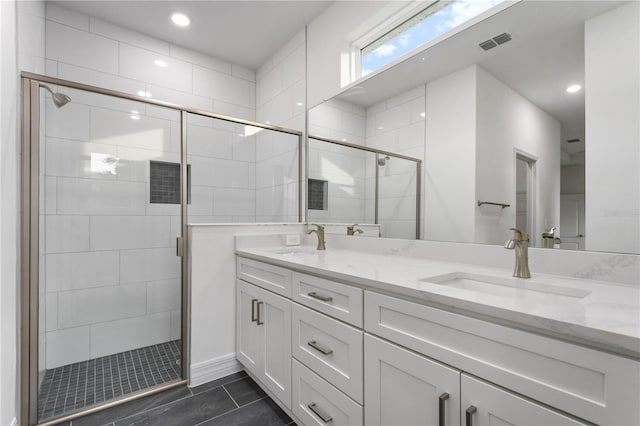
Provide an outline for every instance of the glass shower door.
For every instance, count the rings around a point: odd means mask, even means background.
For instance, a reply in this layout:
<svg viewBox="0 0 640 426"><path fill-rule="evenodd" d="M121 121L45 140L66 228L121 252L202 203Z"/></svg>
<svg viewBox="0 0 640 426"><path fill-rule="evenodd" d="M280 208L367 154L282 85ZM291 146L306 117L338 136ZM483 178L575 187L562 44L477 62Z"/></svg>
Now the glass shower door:
<svg viewBox="0 0 640 426"><path fill-rule="evenodd" d="M41 422L147 389L181 379L181 297L182 281L181 258L176 256L176 237L181 236L180 172L180 112L147 104L70 88L53 87L40 89L40 164L39 177L40 211L38 402L38 418ZM69 97L70 101L58 94L58 90Z"/></svg>

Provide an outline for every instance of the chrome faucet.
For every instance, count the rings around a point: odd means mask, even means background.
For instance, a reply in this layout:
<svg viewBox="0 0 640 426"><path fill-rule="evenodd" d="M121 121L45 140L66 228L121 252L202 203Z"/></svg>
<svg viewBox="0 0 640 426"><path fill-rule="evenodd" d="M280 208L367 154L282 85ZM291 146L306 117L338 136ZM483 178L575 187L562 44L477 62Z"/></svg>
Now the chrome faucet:
<svg viewBox="0 0 640 426"><path fill-rule="evenodd" d="M507 249L515 249L515 266L513 274L513 277L522 278L530 278L531 276L528 264L528 248L529 238L527 233L516 228L510 228L510 230L514 231L514 238L508 240L504 246Z"/></svg>
<svg viewBox="0 0 640 426"><path fill-rule="evenodd" d="M356 234L357 233L362 233L364 232L360 229L358 228L354 228L359 225L357 224L353 224L355 225L348 226L347 229L347 235L352 236Z"/></svg>
<svg viewBox="0 0 640 426"><path fill-rule="evenodd" d="M324 234L324 226L319 225L315 224L310 224L315 227L316 225L317 229L308 230L305 234L309 235L312 233L316 233L318 240L317 246L317 250L326 250Z"/></svg>

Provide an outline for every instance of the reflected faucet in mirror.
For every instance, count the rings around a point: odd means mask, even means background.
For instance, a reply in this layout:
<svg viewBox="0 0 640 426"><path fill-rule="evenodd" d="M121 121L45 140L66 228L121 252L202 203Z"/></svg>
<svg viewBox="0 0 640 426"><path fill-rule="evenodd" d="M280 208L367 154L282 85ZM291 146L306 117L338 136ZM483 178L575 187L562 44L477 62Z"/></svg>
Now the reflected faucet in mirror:
<svg viewBox="0 0 640 426"><path fill-rule="evenodd" d="M309 235L312 233L316 233L318 239L317 246L317 250L326 250L324 234L324 230L325 230L324 226L323 226L316 224L310 224L315 227L316 225L317 229L312 229L307 231L306 234Z"/></svg>
<svg viewBox="0 0 640 426"><path fill-rule="evenodd" d="M514 231L514 237L506 242L504 246L507 249L515 249L515 265L513 275L513 277L522 278L530 278L531 276L528 264L528 248L529 238L527 233L516 228L510 228L510 230Z"/></svg>
<svg viewBox="0 0 640 426"><path fill-rule="evenodd" d="M348 236L352 236L356 234L357 233L363 233L362 229L356 228L355 227L359 225L357 224L353 224L355 225L348 226L347 229L347 234Z"/></svg>

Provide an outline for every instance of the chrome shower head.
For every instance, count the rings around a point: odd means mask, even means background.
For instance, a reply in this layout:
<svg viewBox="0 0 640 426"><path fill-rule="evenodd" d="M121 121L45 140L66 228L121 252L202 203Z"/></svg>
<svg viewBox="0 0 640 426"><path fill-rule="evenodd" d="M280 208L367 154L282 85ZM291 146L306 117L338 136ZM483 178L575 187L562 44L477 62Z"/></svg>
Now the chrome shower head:
<svg viewBox="0 0 640 426"><path fill-rule="evenodd" d="M51 93L53 102L57 108L60 108L65 105L71 101L71 99L68 95L58 92L54 92L46 85L41 83L39 87L42 87Z"/></svg>
<svg viewBox="0 0 640 426"><path fill-rule="evenodd" d="M390 160L390 158L391 157L387 156L386 157L378 159L378 165L381 166L385 166L387 160Z"/></svg>

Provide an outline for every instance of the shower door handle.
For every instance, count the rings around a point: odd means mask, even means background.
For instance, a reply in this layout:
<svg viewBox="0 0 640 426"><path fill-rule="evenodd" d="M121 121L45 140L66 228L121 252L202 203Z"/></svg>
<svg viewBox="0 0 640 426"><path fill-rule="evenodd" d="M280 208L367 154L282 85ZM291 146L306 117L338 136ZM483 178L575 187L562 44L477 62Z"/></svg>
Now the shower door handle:
<svg viewBox="0 0 640 426"><path fill-rule="evenodd" d="M181 257L185 256L184 255L184 238L180 237L177 237L176 240L176 256Z"/></svg>

